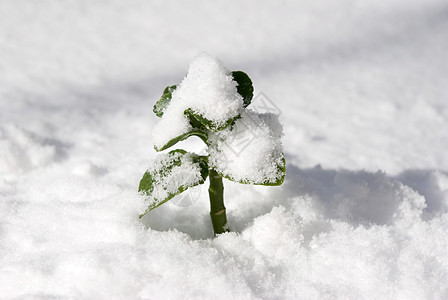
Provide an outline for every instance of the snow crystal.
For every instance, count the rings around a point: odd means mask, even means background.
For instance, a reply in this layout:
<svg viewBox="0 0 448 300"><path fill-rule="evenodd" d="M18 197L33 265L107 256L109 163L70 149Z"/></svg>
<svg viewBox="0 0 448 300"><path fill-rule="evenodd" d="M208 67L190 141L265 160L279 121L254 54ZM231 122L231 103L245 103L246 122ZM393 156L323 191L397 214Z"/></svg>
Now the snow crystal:
<svg viewBox="0 0 448 300"><path fill-rule="evenodd" d="M250 183L261 183L266 182L273 183L282 177L283 172L282 167L284 166L282 148L280 138L282 134L282 127L276 115L267 113L262 114L246 109L238 120L230 127L222 131L210 135L209 161L211 166L216 169L219 173L236 181Z"/></svg>
<svg viewBox="0 0 448 300"><path fill-rule="evenodd" d="M166 109L162 118L153 130L153 137L156 148L160 148L172 139L188 132L192 129L187 116L183 113L188 109L210 121L215 129L226 125L228 121L238 116L243 108L243 101L236 88L237 84L233 79L229 72L218 59L217 59L205 53L197 56L191 63L187 75L181 83L173 93L170 103Z"/></svg>

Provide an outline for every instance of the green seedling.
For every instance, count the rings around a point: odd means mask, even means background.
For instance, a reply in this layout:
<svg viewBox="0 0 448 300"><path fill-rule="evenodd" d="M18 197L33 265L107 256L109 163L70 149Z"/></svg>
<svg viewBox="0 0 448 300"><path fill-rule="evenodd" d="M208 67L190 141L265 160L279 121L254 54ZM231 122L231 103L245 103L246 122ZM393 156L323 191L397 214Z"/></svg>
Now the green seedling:
<svg viewBox="0 0 448 300"><path fill-rule="evenodd" d="M144 174L139 186L139 191L145 195L149 205L147 209L140 217L146 214L189 188L205 183L208 176L209 181L210 215L215 235L228 231L224 194L223 177L239 183L275 186L283 183L285 176L285 161L281 149L276 152L269 152L263 161L269 166L274 166L274 171L270 171L270 176L263 176L263 166L259 166L258 175L243 177L234 175L232 170L227 170L224 165L219 165L217 155L225 156L225 150L222 149L227 139L233 139L241 131L236 129L243 118L243 113L252 101L253 95L252 81L246 73L239 71L229 72L236 84L236 91L242 98L241 112L236 116L229 117L225 122L217 123L191 108L187 108L183 112L188 119L190 126L188 131L170 140L163 145L154 147L156 151L162 151L191 136L197 136L204 142L207 148L207 155L200 155L177 149L161 155L155 159L150 167ZM153 110L156 115L163 119L166 111L178 86L174 85L166 87L161 97L156 103ZM245 114L246 121L251 121L249 116L260 116L259 120L269 114L257 114L253 111Z"/></svg>

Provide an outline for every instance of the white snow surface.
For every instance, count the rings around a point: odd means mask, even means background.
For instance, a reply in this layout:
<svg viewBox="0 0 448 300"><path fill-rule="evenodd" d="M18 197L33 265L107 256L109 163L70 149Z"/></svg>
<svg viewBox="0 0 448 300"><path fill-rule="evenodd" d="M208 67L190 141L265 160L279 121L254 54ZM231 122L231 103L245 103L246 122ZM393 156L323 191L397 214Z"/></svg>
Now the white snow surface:
<svg viewBox="0 0 448 300"><path fill-rule="evenodd" d="M229 120L232 120L240 114L243 108L243 103L242 96L237 93L236 83L230 73L223 65L221 61L207 53L200 53L190 64L187 74L184 79L172 94L172 98L161 119L154 128L153 133L153 138L156 148L160 149L171 140L175 138L191 131L192 127L189 123L188 117L183 113L188 109L210 121L214 128L218 128L226 126Z"/></svg>
<svg viewBox="0 0 448 300"><path fill-rule="evenodd" d="M46 1L2 0L0 10L0 299L448 299L448 101L445 82L448 77L448 3L444 0L340 1L336 2L298 1L138 1ZM229 70L243 70L253 79L256 97L248 109L277 114L283 126L287 173L284 185L275 188L224 182L228 220L232 232L212 238L206 182L194 204L184 208L168 202L138 220L146 206L136 188L150 160L156 158L151 135L158 120L151 108L166 86L181 82L188 62L203 50L223 60ZM203 151L202 142L195 137L178 145L192 151Z"/></svg>

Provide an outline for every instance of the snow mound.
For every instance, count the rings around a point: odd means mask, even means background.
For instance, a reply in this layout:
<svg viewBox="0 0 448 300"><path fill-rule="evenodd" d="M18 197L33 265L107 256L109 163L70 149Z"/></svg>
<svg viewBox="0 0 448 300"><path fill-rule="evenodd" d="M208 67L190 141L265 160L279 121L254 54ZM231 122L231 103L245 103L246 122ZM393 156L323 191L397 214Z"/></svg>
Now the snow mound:
<svg viewBox="0 0 448 300"><path fill-rule="evenodd" d="M153 130L153 139L157 148L160 148L171 140L190 131L192 128L186 115L185 110L189 109L196 114L208 120L213 128L219 128L225 126L229 120L233 119L239 115L243 107L243 103L242 96L237 93L237 84L229 72L218 59L204 53L197 56L190 64L187 75L177 88L172 94L172 98L160 121Z"/></svg>
<svg viewBox="0 0 448 300"><path fill-rule="evenodd" d="M62 148L58 146L52 141L20 127L14 124L0 125L0 175L3 180L15 180L19 175L30 171L31 170L45 166L59 160L62 155Z"/></svg>
<svg viewBox="0 0 448 300"><path fill-rule="evenodd" d="M448 259L444 250L448 245L448 240L442 228L448 228L448 214L426 223L421 217L424 207L424 198L407 187L398 183L389 187L390 192L396 194L397 205L393 209L393 215L387 225L372 223L368 226L360 225L348 215L337 217L328 217L338 214L336 206L332 211L321 211L315 197L306 196L297 196L287 199L275 199L284 204L275 206L268 212L259 216L239 234L233 233L219 236L213 243L222 252L223 256L232 261L244 271L245 282L253 292L252 298L311 299L379 299L383 298L406 299L410 298L423 299L445 299L448 294L448 287L442 283L448 274ZM347 188L347 194L341 193L342 197L351 195Z"/></svg>

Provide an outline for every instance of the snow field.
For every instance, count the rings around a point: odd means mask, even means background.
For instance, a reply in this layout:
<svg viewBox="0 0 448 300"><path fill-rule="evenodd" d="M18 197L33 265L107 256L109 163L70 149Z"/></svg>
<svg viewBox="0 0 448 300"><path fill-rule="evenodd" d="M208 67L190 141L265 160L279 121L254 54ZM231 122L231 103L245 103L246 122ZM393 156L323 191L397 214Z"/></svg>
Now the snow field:
<svg viewBox="0 0 448 300"><path fill-rule="evenodd" d="M332 4L309 1L260 2L242 1L191 2L101 1L0 1L0 299L306 299L448 299L447 211L448 207L448 113L446 85L448 67L446 1L342 1ZM203 50L221 58L230 70L243 70L252 78L256 95L261 91L279 108L287 166L286 182L280 187L247 186L224 181L228 219L233 232L212 239L206 181L196 202L186 208L167 202L139 221L138 217L147 206L136 190L150 159L156 158L151 133L159 119L152 113L152 106L166 86L182 82L190 60ZM199 152L203 147L198 140L183 142L186 148ZM261 108L261 103L253 102L248 108Z"/></svg>

